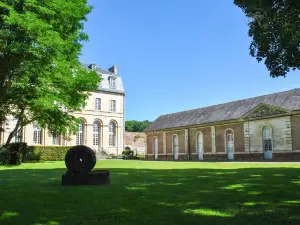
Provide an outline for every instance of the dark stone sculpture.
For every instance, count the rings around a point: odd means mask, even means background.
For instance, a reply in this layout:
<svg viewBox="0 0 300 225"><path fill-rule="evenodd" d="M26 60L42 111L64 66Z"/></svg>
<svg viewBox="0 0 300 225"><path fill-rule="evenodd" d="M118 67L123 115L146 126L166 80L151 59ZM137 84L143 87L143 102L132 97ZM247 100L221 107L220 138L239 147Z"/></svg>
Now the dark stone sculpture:
<svg viewBox="0 0 300 225"><path fill-rule="evenodd" d="M110 178L108 170L99 170L91 171L94 167L96 163L96 156L94 151L90 148L86 146L82 145L78 145L73 147L69 149L65 157L65 163L68 170L66 173L62 175L62 185L96 185L109 184Z"/></svg>

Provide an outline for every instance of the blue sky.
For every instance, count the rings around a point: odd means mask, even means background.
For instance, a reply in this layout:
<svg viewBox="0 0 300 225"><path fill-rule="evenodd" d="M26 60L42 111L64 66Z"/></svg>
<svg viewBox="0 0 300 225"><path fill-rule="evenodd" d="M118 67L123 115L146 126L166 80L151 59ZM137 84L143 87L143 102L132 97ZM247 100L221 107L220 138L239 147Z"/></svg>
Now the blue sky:
<svg viewBox="0 0 300 225"><path fill-rule="evenodd" d="M249 55L249 49L250 39L247 34L248 29L247 20L241 10L233 4L233 0L204 1L194 0L92 0L88 2L95 7L88 17L88 21L85 25L85 31L89 36L90 41L85 43L80 60L85 63L95 62L100 67L106 69L116 63L119 72L122 77L126 93L125 108L125 120L155 120L159 115L197 108L295 88L299 87L300 81L300 71L290 72L286 78L271 78L263 63L259 63Z"/></svg>

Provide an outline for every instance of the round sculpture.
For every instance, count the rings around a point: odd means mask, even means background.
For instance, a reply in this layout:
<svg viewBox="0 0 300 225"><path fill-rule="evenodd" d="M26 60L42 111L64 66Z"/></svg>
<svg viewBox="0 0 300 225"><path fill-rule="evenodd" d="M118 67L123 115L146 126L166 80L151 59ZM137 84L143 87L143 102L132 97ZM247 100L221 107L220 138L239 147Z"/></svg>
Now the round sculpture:
<svg viewBox="0 0 300 225"><path fill-rule="evenodd" d="M65 163L69 173L82 174L86 174L90 172L94 167L96 163L96 156L94 151L90 148L86 146L82 145L78 145L69 149L65 157Z"/></svg>

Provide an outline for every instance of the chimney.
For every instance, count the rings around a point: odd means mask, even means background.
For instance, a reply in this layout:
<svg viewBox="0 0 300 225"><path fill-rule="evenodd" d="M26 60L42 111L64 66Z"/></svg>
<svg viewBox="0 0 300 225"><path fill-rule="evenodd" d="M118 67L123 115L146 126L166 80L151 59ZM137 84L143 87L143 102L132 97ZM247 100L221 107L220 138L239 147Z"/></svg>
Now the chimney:
<svg viewBox="0 0 300 225"><path fill-rule="evenodd" d="M96 63L93 63L89 65L88 68L92 70L96 70L97 66Z"/></svg>
<svg viewBox="0 0 300 225"><path fill-rule="evenodd" d="M109 71L116 75L117 75L117 68L115 64L114 66L113 66L107 70Z"/></svg>

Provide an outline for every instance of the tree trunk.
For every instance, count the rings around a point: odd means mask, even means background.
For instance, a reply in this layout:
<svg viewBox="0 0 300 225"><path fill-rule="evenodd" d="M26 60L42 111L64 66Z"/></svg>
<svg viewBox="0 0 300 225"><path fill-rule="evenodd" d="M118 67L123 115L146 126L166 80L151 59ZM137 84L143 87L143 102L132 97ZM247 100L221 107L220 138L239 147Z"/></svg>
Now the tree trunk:
<svg viewBox="0 0 300 225"><path fill-rule="evenodd" d="M15 135L19 129L20 127L20 119L18 119L18 121L14 129L13 130L9 135L5 144L5 146L8 146L10 143L12 139Z"/></svg>
<svg viewBox="0 0 300 225"><path fill-rule="evenodd" d="M21 119L23 116L25 109L22 109L18 117L18 120L16 125L12 132L10 133L6 141L5 146L8 146L10 143L12 139L19 130L20 128L21 123Z"/></svg>

